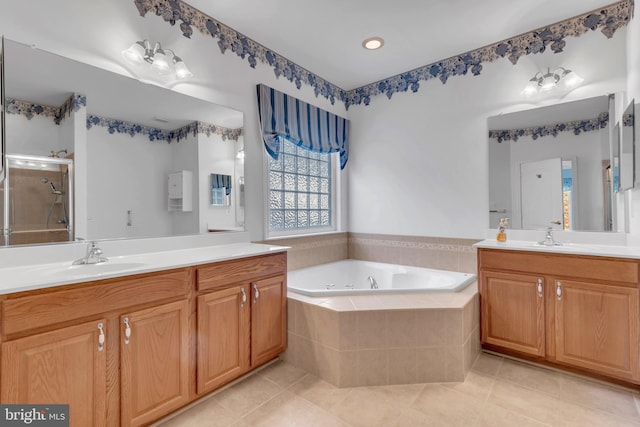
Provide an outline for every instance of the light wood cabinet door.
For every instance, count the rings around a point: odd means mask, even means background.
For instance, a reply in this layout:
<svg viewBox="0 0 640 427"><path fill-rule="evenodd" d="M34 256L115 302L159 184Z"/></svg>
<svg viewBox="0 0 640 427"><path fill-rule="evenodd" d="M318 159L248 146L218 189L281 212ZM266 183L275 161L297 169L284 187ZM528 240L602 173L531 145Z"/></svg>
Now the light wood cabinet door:
<svg viewBox="0 0 640 427"><path fill-rule="evenodd" d="M189 362L188 358L189 348L189 305L187 299L130 313L120 317L121 332L120 351L121 397L121 426L135 426L147 424L188 403L189 399Z"/></svg>
<svg viewBox="0 0 640 427"><path fill-rule="evenodd" d="M249 370L250 320L250 285L244 285L209 293L198 297L197 301L198 325L197 374L197 390L198 394L210 391L240 376Z"/></svg>
<svg viewBox="0 0 640 427"><path fill-rule="evenodd" d="M556 361L585 368L624 379L638 380L638 349L639 345L638 334L638 289L633 287L613 286L582 281L556 280L554 284L556 288L555 300L556 336Z"/></svg>
<svg viewBox="0 0 640 427"><path fill-rule="evenodd" d="M276 276L251 283L251 366L256 366L272 359L286 349L286 281L285 276Z"/></svg>
<svg viewBox="0 0 640 427"><path fill-rule="evenodd" d="M82 324L6 342L1 345L2 353L1 402L5 404L69 404L70 427L104 426L106 418L106 351L103 339L105 320L101 319Z"/></svg>
<svg viewBox="0 0 640 427"><path fill-rule="evenodd" d="M483 343L494 345L535 356L545 356L545 324L544 279L534 275L504 273L490 271L481 271L481 338Z"/></svg>

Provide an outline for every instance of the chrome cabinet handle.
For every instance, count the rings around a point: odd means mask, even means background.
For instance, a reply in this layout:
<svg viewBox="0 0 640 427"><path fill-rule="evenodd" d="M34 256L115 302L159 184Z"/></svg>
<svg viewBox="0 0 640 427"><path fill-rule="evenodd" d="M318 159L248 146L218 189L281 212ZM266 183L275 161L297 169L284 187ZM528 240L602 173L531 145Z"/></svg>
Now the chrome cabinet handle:
<svg viewBox="0 0 640 427"><path fill-rule="evenodd" d="M97 350L99 352L103 351L105 342L104 326L102 322L101 322L99 323L98 323L97 327L99 331L98 345Z"/></svg>
<svg viewBox="0 0 640 427"><path fill-rule="evenodd" d="M537 281L537 289L538 297L541 298L543 297L543 279L539 278Z"/></svg>
<svg viewBox="0 0 640 427"><path fill-rule="evenodd" d="M260 293L256 285L254 283L253 287L254 291L254 303L257 303L258 299L259 299Z"/></svg>
<svg viewBox="0 0 640 427"><path fill-rule="evenodd" d="M557 300L560 301L562 300L562 289L561 287L562 285L560 281L557 281L556 284L556 290Z"/></svg>
<svg viewBox="0 0 640 427"><path fill-rule="evenodd" d="M131 335L131 328L128 317L127 317L123 319L123 322L125 326L125 333L124 344L129 344Z"/></svg>
<svg viewBox="0 0 640 427"><path fill-rule="evenodd" d="M242 298L240 306L243 307L247 300L247 298L246 293L244 288L242 288L240 289L242 296Z"/></svg>

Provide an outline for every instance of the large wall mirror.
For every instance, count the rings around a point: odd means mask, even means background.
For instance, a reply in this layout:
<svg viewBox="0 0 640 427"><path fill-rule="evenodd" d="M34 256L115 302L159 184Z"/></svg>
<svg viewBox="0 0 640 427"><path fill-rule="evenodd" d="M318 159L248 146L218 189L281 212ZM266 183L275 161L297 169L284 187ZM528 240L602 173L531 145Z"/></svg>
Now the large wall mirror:
<svg viewBox="0 0 640 427"><path fill-rule="evenodd" d="M490 227L495 228L502 217L511 217L510 228L537 230L549 227L560 230L589 231L615 231L612 197L614 164L611 160L612 147L610 142L611 126L609 114L610 97L606 95L592 98L490 117L488 121L489 133L489 185Z"/></svg>
<svg viewBox="0 0 640 427"><path fill-rule="evenodd" d="M0 208L3 232L2 245L29 244L70 240L157 237L244 229L244 205L239 203L244 182L243 137L243 116L241 112L116 74L6 39L5 44L6 153L16 159L7 169L8 179L1 187ZM192 201L190 209L169 209L169 175L180 171L191 172L192 180L179 190ZM223 173L231 178L231 203L223 208L211 207L211 172Z"/></svg>

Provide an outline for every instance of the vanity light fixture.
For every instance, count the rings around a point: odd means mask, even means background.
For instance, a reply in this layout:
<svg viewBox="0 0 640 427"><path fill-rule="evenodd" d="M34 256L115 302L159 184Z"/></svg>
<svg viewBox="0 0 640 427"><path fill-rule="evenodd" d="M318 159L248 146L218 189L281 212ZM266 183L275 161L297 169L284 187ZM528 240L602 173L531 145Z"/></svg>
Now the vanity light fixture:
<svg viewBox="0 0 640 427"><path fill-rule="evenodd" d="M371 37L366 39L362 42L362 46L366 49L371 50L375 50L381 48L384 44L384 40L380 37Z"/></svg>
<svg viewBox="0 0 640 427"><path fill-rule="evenodd" d="M123 57L130 62L138 65L149 64L156 73L163 76L172 74L178 79L182 79L194 76L187 67L183 60L179 57L170 49L163 49L158 41L154 45L147 39L133 43L128 49L122 51Z"/></svg>
<svg viewBox="0 0 640 427"><path fill-rule="evenodd" d="M574 88L584 81L584 79L571 70L559 67L553 72L551 72L549 67L546 73L539 72L534 75L522 92L523 95L530 96L540 93L548 92L554 89L561 82L565 89L569 90Z"/></svg>

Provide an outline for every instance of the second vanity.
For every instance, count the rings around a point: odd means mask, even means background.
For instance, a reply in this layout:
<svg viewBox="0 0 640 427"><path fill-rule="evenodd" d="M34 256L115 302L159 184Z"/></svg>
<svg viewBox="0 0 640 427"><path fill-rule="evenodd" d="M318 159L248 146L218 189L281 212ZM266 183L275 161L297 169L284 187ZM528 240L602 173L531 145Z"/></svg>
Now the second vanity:
<svg viewBox="0 0 640 427"><path fill-rule="evenodd" d="M31 268L5 269L4 277L19 285L14 289L4 279L0 298L0 401L5 404L52 403L69 404L71 426L133 426L146 425L178 409L275 358L286 349L286 248L246 243L181 251L169 251L111 260L103 264L74 267L35 266ZM89 280L82 276L94 271L98 278Z"/></svg>
<svg viewBox="0 0 640 427"><path fill-rule="evenodd" d="M629 385L640 384L639 256L634 249L623 247L597 247L593 245L567 245L547 248L531 243L516 242L503 244L488 240L477 244L481 314L481 342L484 349L501 353Z"/></svg>

